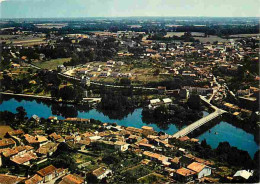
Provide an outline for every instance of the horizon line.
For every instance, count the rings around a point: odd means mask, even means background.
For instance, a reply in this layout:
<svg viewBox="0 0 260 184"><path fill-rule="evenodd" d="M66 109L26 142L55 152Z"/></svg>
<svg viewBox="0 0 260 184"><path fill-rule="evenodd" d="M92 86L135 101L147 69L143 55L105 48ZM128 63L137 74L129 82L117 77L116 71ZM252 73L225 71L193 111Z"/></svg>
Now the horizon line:
<svg viewBox="0 0 260 184"><path fill-rule="evenodd" d="M0 20L4 19L8 20L15 19L74 19L91 18L259 18L260 20L260 16L150 16L144 15L146 16L95 16L91 17L93 16L86 17L88 16L78 17L26 17L20 17L8 18L4 18L0 17Z"/></svg>

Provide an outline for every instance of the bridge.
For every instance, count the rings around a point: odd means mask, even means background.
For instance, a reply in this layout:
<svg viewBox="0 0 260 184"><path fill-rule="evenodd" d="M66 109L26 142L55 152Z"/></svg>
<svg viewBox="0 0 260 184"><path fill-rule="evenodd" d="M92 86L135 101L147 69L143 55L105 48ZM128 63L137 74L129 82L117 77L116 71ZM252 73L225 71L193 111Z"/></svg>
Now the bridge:
<svg viewBox="0 0 260 184"><path fill-rule="evenodd" d="M226 112L226 111L223 110L218 108L210 103L210 100L207 100L205 97L201 96L200 95L201 100L202 100L206 103L212 108L215 110L214 112L200 119L186 127L179 131L175 133L172 137L177 138L182 137L187 135L198 128L210 121Z"/></svg>

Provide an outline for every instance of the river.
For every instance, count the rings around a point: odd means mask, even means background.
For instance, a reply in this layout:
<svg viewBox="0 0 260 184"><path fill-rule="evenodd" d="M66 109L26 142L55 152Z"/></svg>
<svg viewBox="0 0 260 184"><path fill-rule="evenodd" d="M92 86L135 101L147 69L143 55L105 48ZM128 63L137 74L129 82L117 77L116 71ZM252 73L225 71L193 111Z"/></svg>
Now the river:
<svg viewBox="0 0 260 184"><path fill-rule="evenodd" d="M254 140L254 136L248 133L243 130L223 121L211 128L211 132L208 131L197 137L200 141L206 139L208 144L213 148L216 148L220 142L227 141L231 144L230 145L249 152L250 156L253 157L255 153L259 148L257 144ZM170 124L166 130L160 128L155 124L147 124L142 121L142 108L138 108L131 113L126 116L122 119L112 119L100 112L94 109L87 111L77 111L77 117L90 119L92 118L103 122L114 123L114 122L120 125L128 127L129 126L140 128L145 125L153 127L157 132L162 131L168 134L173 134L181 129L174 124ZM40 117L47 118L50 116L55 116L52 112L52 105L48 105L43 102L32 100L31 101L25 100L18 100L11 98L7 100L3 100L0 106L0 111L4 111L6 110L11 112L16 113L16 107L23 106L27 113L27 116L30 117L35 114ZM60 119L64 119L64 116L56 116ZM208 114L207 112L204 112L204 116ZM217 132L217 134L214 133Z"/></svg>

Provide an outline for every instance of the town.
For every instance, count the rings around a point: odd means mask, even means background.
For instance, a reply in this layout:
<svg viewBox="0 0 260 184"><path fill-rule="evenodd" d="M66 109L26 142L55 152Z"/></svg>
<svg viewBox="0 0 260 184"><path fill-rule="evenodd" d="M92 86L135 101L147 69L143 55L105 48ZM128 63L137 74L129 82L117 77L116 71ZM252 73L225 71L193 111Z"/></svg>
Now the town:
<svg viewBox="0 0 260 184"><path fill-rule="evenodd" d="M0 183L50 184L55 183L65 184L102 183L208 183L259 183L259 95L260 91L259 60L259 18L229 19L198 19L182 21L178 18L170 20L146 18L108 19L64 20L32 20L23 22L17 21L2 21L0 39L2 48L1 55L1 92L0 119L1 123L0 140ZM239 132L223 132L228 137L223 140L224 134L215 146L210 140L210 136L220 137L223 129L238 128L241 134L249 134L252 140L250 144L255 145L254 151L245 146L240 148L233 140L237 138ZM141 114L135 115L136 109L141 109ZM126 121L131 113L134 118ZM213 128L223 125L219 131ZM207 133L209 138L200 138ZM239 22L236 26L229 22ZM242 137L242 141L247 144L246 139ZM100 121L101 113L104 121ZM222 22L228 25L223 27Z"/></svg>

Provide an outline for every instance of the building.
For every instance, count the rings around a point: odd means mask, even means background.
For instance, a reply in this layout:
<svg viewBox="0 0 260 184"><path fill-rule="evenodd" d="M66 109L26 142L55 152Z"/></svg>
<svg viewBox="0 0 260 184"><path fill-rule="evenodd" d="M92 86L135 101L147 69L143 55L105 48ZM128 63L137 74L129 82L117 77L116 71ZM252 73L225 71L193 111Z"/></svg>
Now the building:
<svg viewBox="0 0 260 184"><path fill-rule="evenodd" d="M24 135L24 131L19 129L20 130L15 130L7 132L6 135L6 136L11 137L13 136L20 137Z"/></svg>
<svg viewBox="0 0 260 184"><path fill-rule="evenodd" d="M199 179L203 177L211 175L211 168L201 163L195 162L192 163L186 167L189 169L196 172L197 178Z"/></svg>
<svg viewBox="0 0 260 184"><path fill-rule="evenodd" d="M48 141L48 139L44 136L39 136L41 135L34 136L27 134L25 134L24 137L25 143L26 143L34 147L39 147L47 143Z"/></svg>
<svg viewBox="0 0 260 184"><path fill-rule="evenodd" d="M112 173L112 171L111 170L106 168L107 167L101 167L97 169L92 172L92 173L98 180L102 180L102 179L107 177L111 175Z"/></svg>
<svg viewBox="0 0 260 184"><path fill-rule="evenodd" d="M13 139L9 138L5 139L0 140L0 149L7 148L11 148L15 146L16 144L16 143Z"/></svg>
<svg viewBox="0 0 260 184"><path fill-rule="evenodd" d="M65 176L64 176L60 182L58 183L61 184L83 184L84 182L84 178L83 178L80 176L76 174L69 174Z"/></svg>
<svg viewBox="0 0 260 184"><path fill-rule="evenodd" d="M195 174L197 173L193 171L186 168L181 168L177 170L176 171L174 174L174 179L179 180L177 181L185 183L188 182L193 181L195 178Z"/></svg>
<svg viewBox="0 0 260 184"><path fill-rule="evenodd" d="M37 155L31 152L27 152L27 153L21 155L17 155L10 159L12 162L18 165L23 165L28 166L32 164L32 161L36 160L39 157L35 156Z"/></svg>
<svg viewBox="0 0 260 184"><path fill-rule="evenodd" d="M248 180L252 175L253 177L253 171L248 171L250 170L246 171L248 170L240 170L236 172L233 177L233 180L238 182L239 181L243 181L241 182L245 181L244 182Z"/></svg>
<svg viewBox="0 0 260 184"><path fill-rule="evenodd" d="M152 135L156 132L154 131L153 127L146 126L142 126L142 128L141 128L143 132L143 133L145 136Z"/></svg>
<svg viewBox="0 0 260 184"><path fill-rule="evenodd" d="M99 76L102 77L107 77L111 75L111 73L107 71L102 71L104 72L101 72Z"/></svg>
<svg viewBox="0 0 260 184"><path fill-rule="evenodd" d="M168 160L169 158L163 155L147 151L145 151L144 150L143 155L148 157L152 160L156 161L160 163L164 163L168 162Z"/></svg>
<svg viewBox="0 0 260 184"><path fill-rule="evenodd" d="M57 168L56 168L52 165L50 165L38 171L37 172L38 175L43 178L43 182L45 183L53 180L56 176L56 172Z"/></svg>
<svg viewBox="0 0 260 184"><path fill-rule="evenodd" d="M90 78L88 77L82 76L81 80L81 84L85 85L86 86L90 86Z"/></svg>
<svg viewBox="0 0 260 184"><path fill-rule="evenodd" d="M0 174L0 183L3 184L17 184L23 181L24 180L26 179L24 177L20 177L11 175L4 174Z"/></svg>
<svg viewBox="0 0 260 184"><path fill-rule="evenodd" d="M124 151L128 150L129 144L126 143L121 141L117 141L114 143L114 147L116 150L124 152Z"/></svg>
<svg viewBox="0 0 260 184"><path fill-rule="evenodd" d="M56 141L62 138L62 136L57 134L56 133L55 131L54 133L53 133L48 136L52 141Z"/></svg>
<svg viewBox="0 0 260 184"><path fill-rule="evenodd" d="M157 89L159 94L164 94L166 91L166 87L164 86L158 86L158 88Z"/></svg>
<svg viewBox="0 0 260 184"><path fill-rule="evenodd" d="M168 105L172 103L172 100L169 98L164 98L166 99L162 99L163 103L166 105Z"/></svg>
<svg viewBox="0 0 260 184"><path fill-rule="evenodd" d="M37 174L35 174L35 175L25 181L25 184L43 184L43 178Z"/></svg>

